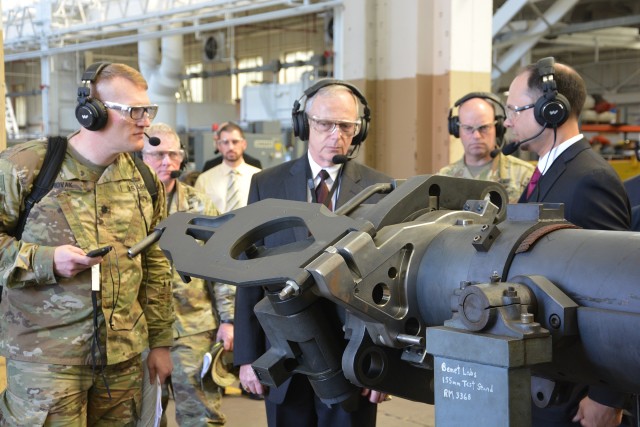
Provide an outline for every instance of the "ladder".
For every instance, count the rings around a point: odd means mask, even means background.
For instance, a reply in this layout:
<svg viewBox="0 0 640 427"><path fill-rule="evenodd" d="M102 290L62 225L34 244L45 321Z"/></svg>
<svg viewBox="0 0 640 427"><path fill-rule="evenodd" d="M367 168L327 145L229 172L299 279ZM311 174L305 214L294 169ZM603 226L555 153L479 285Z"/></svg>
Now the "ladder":
<svg viewBox="0 0 640 427"><path fill-rule="evenodd" d="M6 97L5 102L5 117L6 129L9 136L14 138L18 136L19 130L17 122L12 104L10 97Z"/></svg>

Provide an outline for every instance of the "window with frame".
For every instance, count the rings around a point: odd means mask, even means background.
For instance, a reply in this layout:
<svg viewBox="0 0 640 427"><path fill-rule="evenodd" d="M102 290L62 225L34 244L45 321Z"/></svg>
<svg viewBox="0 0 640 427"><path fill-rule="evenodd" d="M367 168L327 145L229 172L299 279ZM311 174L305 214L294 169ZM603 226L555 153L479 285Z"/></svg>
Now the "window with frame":
<svg viewBox="0 0 640 427"><path fill-rule="evenodd" d="M250 72L241 72L236 74L232 80L232 94L235 94L235 99L241 99L244 86L262 83L263 79L263 71L252 71ZM238 60L237 67L239 70L263 66L263 58L259 56L257 57L251 57Z"/></svg>
<svg viewBox="0 0 640 427"><path fill-rule="evenodd" d="M204 101L204 92L203 88L204 84L202 76L195 78L189 78L187 81L187 87L189 92L187 101L200 103ZM203 63L198 63L200 64L187 65L185 69L187 75L192 74L198 74L202 73L203 69Z"/></svg>
<svg viewBox="0 0 640 427"><path fill-rule="evenodd" d="M313 71L313 66L309 65L303 65L299 66L296 66L284 68L279 71L279 83L293 83L301 80L304 73ZM292 63L298 61L309 61L313 55L312 49L307 51L298 51L285 53L282 59L283 63Z"/></svg>

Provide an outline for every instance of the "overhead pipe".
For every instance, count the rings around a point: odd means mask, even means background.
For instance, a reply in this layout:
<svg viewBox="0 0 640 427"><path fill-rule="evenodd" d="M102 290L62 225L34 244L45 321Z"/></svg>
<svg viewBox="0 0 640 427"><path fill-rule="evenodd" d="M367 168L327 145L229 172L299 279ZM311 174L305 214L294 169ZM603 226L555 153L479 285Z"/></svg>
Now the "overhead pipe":
<svg viewBox="0 0 640 427"><path fill-rule="evenodd" d="M290 9L272 11L254 15L236 17L230 20L224 20L203 24L197 23L202 17L197 20L191 19L194 23L178 28L173 28L160 32L152 26L148 27L149 31L144 33L140 31L136 34L84 42L58 47L41 48L36 50L10 54L5 54L5 63L20 60L39 58L46 54L51 56L69 52L76 52L128 44L160 37L215 31L231 27L286 18L312 14L338 7L342 5L342 0L330 0L326 2ZM10 41L5 41L5 52L10 45ZM110 21L102 25L111 25Z"/></svg>
<svg viewBox="0 0 640 427"><path fill-rule="evenodd" d="M174 128L177 123L177 100L175 95L181 85L184 60L183 35L173 35L158 39L142 40L138 44L139 67L149 86L148 93L151 102L159 105L157 120L168 124Z"/></svg>
<svg viewBox="0 0 640 427"><path fill-rule="evenodd" d="M283 63L278 60L274 60L264 65L245 68L228 68L223 70L211 71L204 71L197 73L191 73L187 75L183 75L181 79L200 78L208 78L234 75L252 72L269 72L276 73L283 69L308 65L315 67L326 65L327 61L325 56L321 54L312 56L309 60L305 61L300 60L286 63Z"/></svg>

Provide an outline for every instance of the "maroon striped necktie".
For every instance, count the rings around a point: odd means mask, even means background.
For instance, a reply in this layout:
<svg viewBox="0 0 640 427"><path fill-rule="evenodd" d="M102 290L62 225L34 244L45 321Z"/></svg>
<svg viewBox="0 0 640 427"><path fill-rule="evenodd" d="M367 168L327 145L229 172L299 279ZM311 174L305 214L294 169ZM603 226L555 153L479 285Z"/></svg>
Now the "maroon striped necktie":
<svg viewBox="0 0 640 427"><path fill-rule="evenodd" d="M315 190L316 198L317 203L323 204L327 198L329 194L329 190L326 181L329 177L329 173L326 170L322 169L318 174L320 181L318 185ZM326 205L330 211L332 209L332 204L330 200Z"/></svg>
<svg viewBox="0 0 640 427"><path fill-rule="evenodd" d="M541 175L540 169L536 168L527 186L527 191L526 196L527 200L529 199L533 191L537 185Z"/></svg>

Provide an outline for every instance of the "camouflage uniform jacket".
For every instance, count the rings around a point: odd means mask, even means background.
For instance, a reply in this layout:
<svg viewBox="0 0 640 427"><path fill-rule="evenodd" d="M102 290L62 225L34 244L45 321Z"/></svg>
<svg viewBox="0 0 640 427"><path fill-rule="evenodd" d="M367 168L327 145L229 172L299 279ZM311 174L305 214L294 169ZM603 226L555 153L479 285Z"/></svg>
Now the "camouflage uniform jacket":
<svg viewBox="0 0 640 427"><path fill-rule="evenodd" d="M173 297L176 319L173 328L174 337L178 338L216 329L218 325L217 317L214 312L210 293L206 282L202 279L192 277L190 283L185 284L177 272L174 272L173 283ZM170 197L169 214L177 212L189 212L215 216L220 214L213 203L207 195L184 183L177 181L174 193L174 197ZM215 301L215 308L221 320L232 322L234 315L235 286L219 283L213 283L213 290Z"/></svg>
<svg viewBox="0 0 640 427"><path fill-rule="evenodd" d="M438 173L440 175L473 179L493 181L501 184L506 188L509 199L509 203L517 203L520 196L527 186L532 175L536 167L521 159L500 153L493 160L490 168L474 177L469 170L466 165L463 158L456 162L442 168Z"/></svg>
<svg viewBox="0 0 640 427"><path fill-rule="evenodd" d="M46 140L36 140L21 144L0 153L0 283L4 287L0 309L0 352L7 358L31 362L51 364L88 365L92 363L93 310L91 297L92 277L91 269L85 270L70 279L54 276L53 261L55 247L66 244L77 246L87 251L111 244L114 249L103 258L100 276L101 290L97 297L98 310L97 317L101 351L109 365L129 360L147 347L171 346L173 341L171 331L174 315L171 299L170 265L156 243L143 255L128 259L127 250L146 236L166 214L166 203L158 202L154 206L142 178L129 154L121 154L105 169L78 158L70 144L53 188L31 211L20 242L9 235L16 225L26 197L31 191L35 173L40 170L46 149ZM165 199L163 186L154 173L160 201Z"/></svg>

